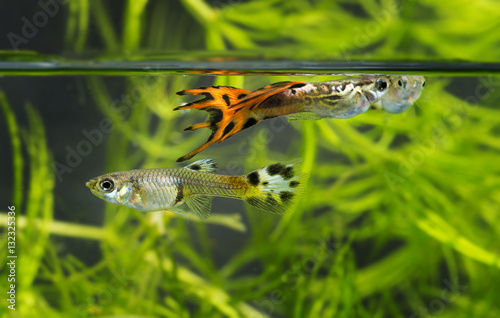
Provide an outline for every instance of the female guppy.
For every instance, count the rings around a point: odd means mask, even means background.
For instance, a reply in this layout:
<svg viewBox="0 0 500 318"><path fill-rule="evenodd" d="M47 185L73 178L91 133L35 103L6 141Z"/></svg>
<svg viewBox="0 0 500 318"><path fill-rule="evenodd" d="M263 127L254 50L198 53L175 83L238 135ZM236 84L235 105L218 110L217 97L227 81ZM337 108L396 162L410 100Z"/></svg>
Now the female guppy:
<svg viewBox="0 0 500 318"><path fill-rule="evenodd" d="M287 116L289 120L331 118L350 118L365 112L371 106L383 109L391 113L398 113L407 109L418 97L425 82L423 76L363 76L365 77L314 83L299 82L293 81L277 83L265 86L252 92L247 90L225 86L204 87L177 92L178 95L204 95L205 98L176 108L173 110L190 109L198 109L208 111L210 116L205 122L187 127L185 131L191 131L206 127L210 128L212 133L203 145L177 160L181 161L188 160L214 143L219 143L240 131L255 125L263 120L280 116Z"/></svg>
<svg viewBox="0 0 500 318"><path fill-rule="evenodd" d="M284 214L293 208L302 192L307 176L299 170L298 162L286 163L277 163L252 172L242 176L230 176L213 174L217 169L216 163L210 159L204 159L195 162L183 168L146 169L109 173L90 180L86 184L94 195L110 203L121 205L144 211L159 211L166 210L182 214L184 210L182 204L186 203L187 207L201 219L207 219L210 214L212 197L216 196L240 199L258 208L274 214Z"/></svg>

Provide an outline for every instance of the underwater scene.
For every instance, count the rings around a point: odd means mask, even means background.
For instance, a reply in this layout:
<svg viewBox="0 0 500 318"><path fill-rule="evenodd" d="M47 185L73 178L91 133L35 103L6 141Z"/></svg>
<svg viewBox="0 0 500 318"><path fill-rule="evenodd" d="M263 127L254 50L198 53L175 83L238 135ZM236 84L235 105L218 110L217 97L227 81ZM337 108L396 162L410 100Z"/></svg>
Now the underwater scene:
<svg viewBox="0 0 500 318"><path fill-rule="evenodd" d="M500 5L490 0L448 2L380 0L355 1L331 0L198 0L80 1L42 0L38 2L1 3L0 76L0 176L1 300L0 317L295 317L500 317L500 45Z"/></svg>

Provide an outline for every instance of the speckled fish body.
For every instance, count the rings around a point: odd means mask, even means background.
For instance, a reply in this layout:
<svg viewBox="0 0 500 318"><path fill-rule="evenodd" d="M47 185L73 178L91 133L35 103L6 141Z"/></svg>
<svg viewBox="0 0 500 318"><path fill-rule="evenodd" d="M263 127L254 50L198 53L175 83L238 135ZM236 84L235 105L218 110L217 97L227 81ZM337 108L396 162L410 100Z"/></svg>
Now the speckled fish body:
<svg viewBox="0 0 500 318"><path fill-rule="evenodd" d="M350 118L365 112L370 106L380 100L387 92L391 86L391 82L389 76L364 76L364 77L313 83L290 82L287 89L281 91L268 98L255 108L254 113L258 114L261 119L285 115L290 119ZM275 87L281 90L286 82L265 86L262 90L269 91ZM253 93L258 93L258 90Z"/></svg>
<svg viewBox="0 0 500 318"><path fill-rule="evenodd" d="M206 219L210 213L211 200L212 196L235 198L241 199L259 208L272 213L282 214L290 210L301 191L304 180L306 176L299 171L296 163L284 164L275 164L242 176L230 176L214 174L217 168L215 162L209 159L205 159L193 163L183 168L175 168L143 169L109 173L90 180L87 184L93 194L110 203L122 205L143 211L158 211L167 210L182 213L183 209L177 209L184 204L202 219Z"/></svg>
<svg viewBox="0 0 500 318"><path fill-rule="evenodd" d="M207 111L210 115L207 121L187 127L185 131L192 131L206 127L213 130L206 143L177 160L183 161L191 158L214 143L220 143L238 132L251 127L266 119L282 116L287 116L289 120L296 120L328 118L350 118L365 112L374 103L378 102L391 86L391 80L389 76L363 76L363 77L314 83L300 82L293 81L270 84L254 91L249 91L235 87L223 86L202 87L195 89L189 89L178 92L179 95L202 95L206 98L174 108L174 110L197 109Z"/></svg>

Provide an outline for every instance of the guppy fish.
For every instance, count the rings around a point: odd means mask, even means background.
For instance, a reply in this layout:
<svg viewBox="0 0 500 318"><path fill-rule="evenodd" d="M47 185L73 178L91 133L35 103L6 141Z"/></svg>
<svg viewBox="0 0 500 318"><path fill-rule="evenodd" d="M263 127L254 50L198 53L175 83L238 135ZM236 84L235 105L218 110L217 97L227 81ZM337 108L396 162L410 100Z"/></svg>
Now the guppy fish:
<svg viewBox="0 0 500 318"><path fill-rule="evenodd" d="M377 102L372 105L375 108L384 110L390 113L397 114L406 111L420 96L422 90L425 85L425 77L416 75L412 76L391 76L391 80L392 84L387 93Z"/></svg>
<svg viewBox="0 0 500 318"><path fill-rule="evenodd" d="M362 77L314 83L292 81L275 83L252 91L226 86L201 87L196 89L188 89L176 93L180 95L202 95L206 98L174 108L174 110L189 109L197 109L209 112L209 118L203 123L195 124L188 127L184 131L193 131L207 126L212 132L208 139L203 145L177 160L179 162L188 160L214 143L220 143L240 131L255 125L263 120L280 116L287 116L289 120L332 118L350 118L365 112L372 104L376 108L381 108L389 112L395 113L403 111L409 107L420 94L424 81L423 76L364 76Z"/></svg>
<svg viewBox="0 0 500 318"><path fill-rule="evenodd" d="M94 195L110 203L125 206L143 211L157 211L166 210L182 214L186 210L181 204L185 203L189 209L202 219L206 219L210 216L212 197L214 196L240 199L262 210L276 214L283 214L291 210L295 205L303 189L307 176L299 170L298 162L284 163L276 163L242 176L232 176L213 174L218 170L215 162L210 159L204 159L195 162L183 168L142 169L110 173L89 180L86 185Z"/></svg>

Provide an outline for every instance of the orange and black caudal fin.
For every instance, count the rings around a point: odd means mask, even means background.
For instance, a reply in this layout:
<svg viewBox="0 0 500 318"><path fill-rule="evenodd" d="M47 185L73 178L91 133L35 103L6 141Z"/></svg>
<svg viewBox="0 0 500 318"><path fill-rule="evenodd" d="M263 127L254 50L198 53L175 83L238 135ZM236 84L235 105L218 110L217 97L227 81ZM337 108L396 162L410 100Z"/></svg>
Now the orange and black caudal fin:
<svg viewBox="0 0 500 318"><path fill-rule="evenodd" d="M259 122L255 119L250 119L245 112L237 112L235 108L232 108L237 102L251 92L246 90L233 87L223 86L213 86L211 87L203 87L195 89L188 89L176 93L179 95L203 95L205 98L175 108L174 110L193 109L203 110L209 112L209 117L205 122L191 125L184 130L187 131L193 131L201 128L208 127L212 132L208 139L204 144L188 154L177 159L178 163L191 158L211 145L222 141L241 130L249 127Z"/></svg>
<svg viewBox="0 0 500 318"><path fill-rule="evenodd" d="M279 116L279 114L271 116L266 116L262 114L258 114L258 106L270 97L287 89L293 89L293 86L298 84L305 85L305 83L297 82L283 82L269 85L252 92L247 90L226 86L219 86L203 87L195 89L188 89L176 93L179 95L203 95L205 98L175 108L174 110L191 109L205 110L209 113L209 117L205 122L192 125L186 128L185 131L192 131L202 128L207 127L211 129L212 133L204 144L176 161L180 162L188 160L214 143L219 143L230 137L240 131L250 127L258 123L264 119Z"/></svg>

